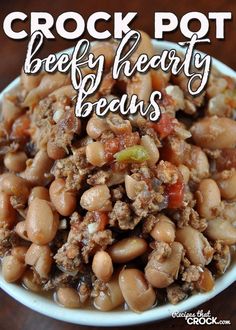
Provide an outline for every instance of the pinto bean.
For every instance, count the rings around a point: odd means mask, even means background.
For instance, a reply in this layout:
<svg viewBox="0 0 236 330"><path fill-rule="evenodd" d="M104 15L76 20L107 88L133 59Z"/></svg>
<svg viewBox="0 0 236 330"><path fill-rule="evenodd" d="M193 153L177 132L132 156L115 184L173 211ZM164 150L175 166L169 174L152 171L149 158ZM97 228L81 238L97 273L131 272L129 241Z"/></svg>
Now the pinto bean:
<svg viewBox="0 0 236 330"><path fill-rule="evenodd" d="M25 261L27 265L33 266L35 270L41 278L48 278L48 276L50 272L53 260L52 258L52 254L50 249L49 246L45 245L38 245L33 243L29 248L25 256Z"/></svg>
<svg viewBox="0 0 236 330"><path fill-rule="evenodd" d="M21 82L22 86L25 91L30 92L30 91L38 86L42 78L43 74L41 73L34 75L26 74L22 68L21 77Z"/></svg>
<svg viewBox="0 0 236 330"><path fill-rule="evenodd" d="M130 122L131 121L125 120L119 115L117 114L109 114L107 118L107 123L110 130L117 135L124 134L128 134L132 132L132 128Z"/></svg>
<svg viewBox="0 0 236 330"><path fill-rule="evenodd" d="M49 140L47 144L47 153L50 159L56 160L64 158L66 154L66 150L63 147L57 146L56 142L52 140Z"/></svg>
<svg viewBox="0 0 236 330"><path fill-rule="evenodd" d="M118 241L118 242L109 247L108 251L114 263L125 263L136 258L140 256L146 252L148 248L148 246L145 240L141 238L137 237L129 237Z"/></svg>
<svg viewBox="0 0 236 330"><path fill-rule="evenodd" d="M28 249L27 247L23 246L17 246L19 247L14 247L11 251L11 255L17 258L20 262L25 263L25 256Z"/></svg>
<svg viewBox="0 0 236 330"><path fill-rule="evenodd" d="M213 179L203 179L200 183L196 194L197 198L197 210L201 217L208 219L214 218L216 215L219 208L221 204L221 198L220 191L216 183Z"/></svg>
<svg viewBox="0 0 236 330"><path fill-rule="evenodd" d="M145 278L144 273L137 269L125 269L120 272L119 278L119 284L123 295L126 302L131 309L135 312L141 312L151 308L155 302L156 299L156 295L154 290Z"/></svg>
<svg viewBox="0 0 236 330"><path fill-rule="evenodd" d="M169 72L167 73L163 72L160 68L159 70L153 70L151 71L152 79L152 84L153 90L160 90L164 89L167 85L170 78Z"/></svg>
<svg viewBox="0 0 236 330"><path fill-rule="evenodd" d="M219 187L220 191L222 197L226 199L232 199L236 198L236 170L234 169L228 171L227 170L220 173L215 176L215 179Z"/></svg>
<svg viewBox="0 0 236 330"><path fill-rule="evenodd" d="M101 142L97 142L99 141L88 144L86 147L86 157L89 163L95 166L102 167L106 162L105 155L105 151L104 146Z"/></svg>
<svg viewBox="0 0 236 330"><path fill-rule="evenodd" d="M57 178L59 179L54 180L51 185L49 189L49 192L51 200L56 209L59 213L60 214L64 216L68 216L72 214L76 207L76 202L77 202L75 193L70 191L67 191L65 185L65 180L61 178Z"/></svg>
<svg viewBox="0 0 236 330"><path fill-rule="evenodd" d="M10 196L8 195L4 192L0 192L0 227L12 228L16 222L17 216L15 209L12 206L10 202Z"/></svg>
<svg viewBox="0 0 236 330"><path fill-rule="evenodd" d="M116 272L108 283L106 283L106 290L104 291L100 291L98 295L94 299L94 307L99 310L104 311L108 311L112 310L121 305L124 301L124 299L119 285L118 278L118 272Z"/></svg>
<svg viewBox="0 0 236 330"><path fill-rule="evenodd" d="M69 75L64 74L64 73L57 72L53 74L44 74L39 84L36 88L31 89L27 95L24 101L24 106L30 107L33 106L38 103L39 100L44 98L51 93L61 87L69 84L70 80Z"/></svg>
<svg viewBox="0 0 236 330"><path fill-rule="evenodd" d="M72 85L70 84L71 85L66 85L59 88L55 90L50 94L49 93L49 97L52 96L56 98L56 100L60 102L61 99L65 97L69 99L72 99L75 95L76 97L76 92Z"/></svg>
<svg viewBox="0 0 236 330"><path fill-rule="evenodd" d="M210 245L207 239L202 233L195 229L190 226L186 226L180 229L177 229L176 234L176 240L181 243L182 243L186 251L187 256L190 260L192 264L197 265L201 265L203 266L209 264L212 259L213 255L213 249Z"/></svg>
<svg viewBox="0 0 236 330"><path fill-rule="evenodd" d="M166 92L171 98L173 106L172 106L174 111L183 110L185 109L185 102L183 90L177 85L168 85L165 89Z"/></svg>
<svg viewBox="0 0 236 330"><path fill-rule="evenodd" d="M20 279L24 272L26 267L24 263L22 263L16 256L8 255L10 256L5 256L2 261L2 273L5 280L10 283L18 281Z"/></svg>
<svg viewBox="0 0 236 330"><path fill-rule="evenodd" d="M87 133L91 138L96 140L97 139L101 136L102 133L108 129L108 124L107 124L105 119L102 119L96 116L92 116L94 117L90 118L87 124L86 129Z"/></svg>
<svg viewBox="0 0 236 330"><path fill-rule="evenodd" d="M97 278L104 282L108 282L112 276L113 270L112 260L110 256L107 252L103 251L99 251L94 255L92 265L92 269Z"/></svg>
<svg viewBox="0 0 236 330"><path fill-rule="evenodd" d="M21 143L25 143L28 139L29 138L31 133L30 130L30 119L29 114L23 114L15 120L12 126L11 132L10 135L11 140L15 140Z"/></svg>
<svg viewBox="0 0 236 330"><path fill-rule="evenodd" d="M37 187L33 187L30 193L28 200L28 204L29 204L36 198L42 199L48 201L50 201L49 192L47 188L40 186L35 186Z"/></svg>
<svg viewBox="0 0 236 330"><path fill-rule="evenodd" d="M10 128L15 120L22 115L23 109L15 104L14 103L11 99L9 95L5 95L3 99L2 110L2 116L4 124L8 127L6 128Z"/></svg>
<svg viewBox="0 0 236 330"><path fill-rule="evenodd" d="M236 224L235 213L236 215L236 202L233 202L229 201L229 202L223 201L223 209L220 215L223 219L230 221L232 224Z"/></svg>
<svg viewBox="0 0 236 330"><path fill-rule="evenodd" d="M27 181L22 178L15 175L16 174L9 173L5 173L0 176L0 190L10 196L13 196L17 197L18 201L24 204L25 204L28 198L29 194L29 190L28 186Z"/></svg>
<svg viewBox="0 0 236 330"><path fill-rule="evenodd" d="M44 200L37 198L35 198L29 206L26 218L26 225L27 235L30 240L34 243L42 245L46 244L52 241L56 234L58 228L59 222L59 217L57 212L52 210L50 203Z"/></svg>
<svg viewBox="0 0 236 330"><path fill-rule="evenodd" d="M132 78L133 79L128 80L127 88L127 92L128 96L135 95L133 94L137 95L139 100L143 100L146 105L149 100L152 89L152 81L151 72L149 71L145 73L145 74L137 72Z"/></svg>
<svg viewBox="0 0 236 330"><path fill-rule="evenodd" d="M24 170L26 166L27 155L22 151L18 151L16 152L9 152L5 155L4 160L4 164L6 168L10 171L16 172L20 172Z"/></svg>
<svg viewBox="0 0 236 330"><path fill-rule="evenodd" d="M22 283L24 287L25 287L29 290L33 292L40 292L42 289L41 285L38 282L36 277L34 273L31 269L28 269L23 275L22 279Z"/></svg>
<svg viewBox="0 0 236 330"><path fill-rule="evenodd" d="M220 218L216 218L209 221L208 220L208 225L204 233L206 236L212 240L219 240L223 241L226 245L231 245L236 243L236 229L233 225L229 220L225 220Z"/></svg>
<svg viewBox="0 0 236 330"><path fill-rule="evenodd" d="M222 93L219 93L219 94L211 98L210 98L206 112L207 115L210 116L216 115L220 117L227 117L231 114L230 113L232 110L227 103L227 98L226 94Z"/></svg>
<svg viewBox="0 0 236 330"><path fill-rule="evenodd" d="M96 58L98 58L98 56L103 55L105 58L105 71L109 69L113 63L116 49L118 47L114 44L106 41L98 41L91 46L91 53L95 55L93 56ZM85 70L89 70L90 73L91 71L91 69L87 67Z"/></svg>
<svg viewBox="0 0 236 330"><path fill-rule="evenodd" d="M62 287L64 288L59 288L57 291L57 298L59 303L65 307L70 308L79 308L81 305L80 298L78 293L75 289L68 287Z"/></svg>
<svg viewBox="0 0 236 330"><path fill-rule="evenodd" d="M167 217L164 215L159 215L158 217L158 221L154 226L150 234L154 239L158 241L162 241L167 243L171 243L174 241L175 237L175 226L173 222Z"/></svg>
<svg viewBox="0 0 236 330"><path fill-rule="evenodd" d="M136 200L135 199L139 193L145 189L146 185L147 184L143 181L137 181L134 179L129 175L125 175L125 187L127 196L132 200Z"/></svg>
<svg viewBox="0 0 236 330"><path fill-rule="evenodd" d="M221 77L217 76L217 78L214 74L209 77L209 79L208 86L206 91L208 98L212 98L222 93L227 89L228 85L228 83L225 77Z"/></svg>
<svg viewBox="0 0 236 330"><path fill-rule="evenodd" d="M138 32L140 33L141 37L140 42L132 55L132 59L134 60L134 59L138 60L137 59L140 55L144 53L148 55L148 57L152 57L154 54L154 50L151 38L150 37L146 32L139 30Z"/></svg>
<svg viewBox="0 0 236 330"><path fill-rule="evenodd" d="M107 186L105 185L97 185L85 191L81 197L80 204L83 208L89 211L95 211L99 210L102 211L106 211L111 210L110 192Z"/></svg>
<svg viewBox="0 0 236 330"><path fill-rule="evenodd" d="M155 165L158 162L160 155L159 151L153 139L148 135L143 135L141 139L141 144L147 151L149 155L149 159L147 161L148 165L151 166Z"/></svg>
<svg viewBox="0 0 236 330"><path fill-rule="evenodd" d="M193 125L191 129L192 136L194 141L198 146L210 149L214 149L233 148L236 146L236 122L231 119L223 117L211 116L213 117L206 117L202 119Z"/></svg>
<svg viewBox="0 0 236 330"><path fill-rule="evenodd" d="M28 162L27 161L27 166L25 171L21 173L21 176L34 185L38 185L43 186L47 184L50 180L49 175L50 170L53 164L53 160L48 157L47 152L43 150L39 150L32 161Z"/></svg>
<svg viewBox="0 0 236 330"><path fill-rule="evenodd" d="M27 241L29 241L28 235L27 234L26 225L26 221L22 221L18 222L14 229L18 236L19 236L23 239Z"/></svg>
<svg viewBox="0 0 236 330"><path fill-rule="evenodd" d="M171 254L166 258L160 260L158 252L154 250L151 255L145 269L145 276L149 283L153 286L157 288L164 288L170 285L177 278L179 270L181 260L183 252L183 245L177 242L173 242L171 246Z"/></svg>

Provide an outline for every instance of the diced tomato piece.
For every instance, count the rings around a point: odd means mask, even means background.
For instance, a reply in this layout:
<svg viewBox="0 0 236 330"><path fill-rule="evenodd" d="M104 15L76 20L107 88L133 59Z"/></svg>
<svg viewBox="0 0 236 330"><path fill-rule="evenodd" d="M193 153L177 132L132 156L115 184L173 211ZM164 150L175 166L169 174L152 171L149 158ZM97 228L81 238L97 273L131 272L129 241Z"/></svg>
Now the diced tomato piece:
<svg viewBox="0 0 236 330"><path fill-rule="evenodd" d="M184 183L182 180L178 180L175 184L167 185L166 190L166 192L168 196L168 208L169 208L173 209L182 207L183 203L184 193Z"/></svg>
<svg viewBox="0 0 236 330"><path fill-rule="evenodd" d="M158 133L161 139L163 139L168 136L173 132L174 126L174 118L173 118L167 113L163 113L160 119L157 123L151 123L151 127Z"/></svg>
<svg viewBox="0 0 236 330"><path fill-rule="evenodd" d="M30 136L30 130L29 132L30 124L30 120L28 116L27 115L23 115L18 118L17 118L12 127L11 138L16 139L23 139L29 136Z"/></svg>
<svg viewBox="0 0 236 330"><path fill-rule="evenodd" d="M96 221L99 225L98 227L98 231L100 231L104 230L109 221L108 214L105 212L95 211L95 217Z"/></svg>
<svg viewBox="0 0 236 330"><path fill-rule="evenodd" d="M120 135L121 136L111 139L107 140L104 144L105 154L106 160L109 162L114 160L114 159L113 155L125 148L127 148L136 145L140 143L140 137L138 132L132 132L132 133Z"/></svg>

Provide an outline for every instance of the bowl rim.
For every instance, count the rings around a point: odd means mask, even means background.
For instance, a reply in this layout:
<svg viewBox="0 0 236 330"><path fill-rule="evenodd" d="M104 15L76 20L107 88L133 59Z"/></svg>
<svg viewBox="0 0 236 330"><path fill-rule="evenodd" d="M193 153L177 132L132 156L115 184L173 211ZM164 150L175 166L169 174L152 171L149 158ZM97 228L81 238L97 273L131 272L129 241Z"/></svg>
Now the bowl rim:
<svg viewBox="0 0 236 330"><path fill-rule="evenodd" d="M139 314L137 314L131 311L117 311L103 312L95 310L83 309L67 309L56 304L52 300L31 292L16 284L6 283L0 273L0 288L16 300L31 309L44 315L58 320L81 325L105 327L116 326L127 326L158 321L171 317L172 313L185 312L211 299L231 285L236 280L236 262L235 260L224 275L217 279L214 289L207 293L197 293L176 305L167 304L155 307L152 309ZM175 49L180 52L184 49L175 43L167 41L162 41L152 40L155 49L159 51L166 49L168 50ZM212 57L212 66L216 67L221 72L232 77L236 78L236 72L225 64ZM2 101L3 95L16 87L19 83L19 77L17 77L0 93L0 104ZM73 48L69 48L58 53L58 55L65 52L70 53ZM207 55L202 52L198 52L202 55Z"/></svg>

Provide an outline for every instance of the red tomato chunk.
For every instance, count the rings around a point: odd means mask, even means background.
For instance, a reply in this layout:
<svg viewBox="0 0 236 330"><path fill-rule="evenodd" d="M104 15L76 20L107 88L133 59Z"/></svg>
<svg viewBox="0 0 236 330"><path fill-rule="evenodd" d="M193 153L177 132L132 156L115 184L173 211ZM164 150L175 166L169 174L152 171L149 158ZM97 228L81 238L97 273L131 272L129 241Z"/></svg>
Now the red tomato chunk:
<svg viewBox="0 0 236 330"><path fill-rule="evenodd" d="M183 203L184 193L184 183L181 179L174 184L166 186L166 190L168 197L168 208L169 208L173 209L182 207Z"/></svg>
<svg viewBox="0 0 236 330"><path fill-rule="evenodd" d="M169 114L165 113L163 113L159 121L159 122L151 124L152 128L158 133L161 139L163 139L168 136L173 132L174 126L174 120Z"/></svg>

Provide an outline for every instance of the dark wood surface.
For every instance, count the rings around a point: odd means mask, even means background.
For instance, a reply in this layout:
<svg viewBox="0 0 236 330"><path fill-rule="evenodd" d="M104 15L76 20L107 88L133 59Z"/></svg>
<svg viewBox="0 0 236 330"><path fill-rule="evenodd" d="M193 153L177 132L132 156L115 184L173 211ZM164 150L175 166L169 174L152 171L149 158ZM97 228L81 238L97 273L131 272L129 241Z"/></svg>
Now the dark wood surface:
<svg viewBox="0 0 236 330"><path fill-rule="evenodd" d="M86 18L92 13L96 11L106 11L110 13L117 11L127 12L132 11L138 12L138 16L134 22L133 27L141 29L153 36L153 17L155 11L168 11L173 12L179 17L190 11L199 11L205 13L212 11L231 11L235 17L236 13L236 0L217 0L213 1L199 0L195 1L183 0L179 1L167 0L162 1L146 0L128 0L108 1L104 0L70 1L54 1L42 0L38 1L16 0L1 0L0 19L1 23L0 34L0 90L4 88L10 81L18 75L25 57L27 44L27 40L19 41L15 41L7 38L2 29L2 23L5 16L12 11L22 11L28 14L32 11L49 11L55 18L61 13L65 11L78 11ZM78 326L53 320L32 311L15 301L0 290L0 330L7 330L11 329L18 330L54 330L93 329L86 327ZM215 24L211 25L209 36L213 39L211 44L202 46L200 49L219 59L236 70L235 42L236 34L236 27L235 20L231 21L226 24L226 36L225 40L217 40L214 38L215 30ZM236 307L236 285L234 284L222 293L210 301L204 304L195 310L202 309L206 312L210 310L212 315L220 319L229 319L231 322L231 326L211 326L211 328L218 329L235 329L236 319L235 313ZM59 37L54 41L46 41L41 55L46 55L53 51L58 51L73 46L75 42L70 42ZM173 328L177 330L187 328L186 322L182 319L170 319L159 323L155 323L148 325L148 329L169 329ZM170 33L166 36L166 40L177 41L185 40L178 29L174 33ZM146 329L147 325L132 327L129 329ZM112 21L107 25L112 32L113 26ZM23 27L29 30L29 20ZM203 326L200 328L207 328L207 326ZM84 36L88 37L86 32Z"/></svg>

